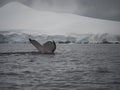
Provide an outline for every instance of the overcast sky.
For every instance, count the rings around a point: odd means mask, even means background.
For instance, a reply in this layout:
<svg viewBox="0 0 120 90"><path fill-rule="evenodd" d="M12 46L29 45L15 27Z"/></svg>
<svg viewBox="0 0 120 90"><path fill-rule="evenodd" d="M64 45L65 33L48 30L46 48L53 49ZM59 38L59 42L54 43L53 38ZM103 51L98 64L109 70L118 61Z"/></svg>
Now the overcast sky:
<svg viewBox="0 0 120 90"><path fill-rule="evenodd" d="M57 11L55 12L66 12L78 14L84 16L92 17L96 18L105 19L111 20L120 21L120 0L0 0L0 7L1 7L8 3L13 1L17 1L22 3L28 6L38 10Z"/></svg>

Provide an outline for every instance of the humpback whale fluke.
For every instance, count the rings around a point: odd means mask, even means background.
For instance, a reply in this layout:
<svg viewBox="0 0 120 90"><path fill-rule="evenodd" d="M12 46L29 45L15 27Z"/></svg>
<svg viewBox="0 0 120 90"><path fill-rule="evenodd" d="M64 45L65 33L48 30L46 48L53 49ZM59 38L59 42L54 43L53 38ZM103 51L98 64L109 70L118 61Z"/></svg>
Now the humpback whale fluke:
<svg viewBox="0 0 120 90"><path fill-rule="evenodd" d="M42 45L38 42L35 40L33 40L29 38L30 43L37 48L37 50L41 53L54 53L54 52L56 49L56 45L55 41L51 42L53 41L49 41L45 43Z"/></svg>

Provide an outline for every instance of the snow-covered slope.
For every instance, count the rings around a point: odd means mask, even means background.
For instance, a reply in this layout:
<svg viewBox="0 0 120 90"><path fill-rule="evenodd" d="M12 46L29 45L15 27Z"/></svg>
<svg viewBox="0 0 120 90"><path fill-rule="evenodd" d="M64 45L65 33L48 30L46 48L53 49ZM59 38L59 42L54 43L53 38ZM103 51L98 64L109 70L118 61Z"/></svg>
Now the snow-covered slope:
<svg viewBox="0 0 120 90"><path fill-rule="evenodd" d="M61 34L76 33L80 33L78 34L85 33L120 33L120 22L116 22L112 21L102 20L90 18L84 17L78 15L63 13L47 12L41 11L37 11L24 5L17 2L11 2L13 3L8 3L8 4L0 8L0 30L5 30L14 29L16 30L21 29L28 31L26 32L41 34Z"/></svg>

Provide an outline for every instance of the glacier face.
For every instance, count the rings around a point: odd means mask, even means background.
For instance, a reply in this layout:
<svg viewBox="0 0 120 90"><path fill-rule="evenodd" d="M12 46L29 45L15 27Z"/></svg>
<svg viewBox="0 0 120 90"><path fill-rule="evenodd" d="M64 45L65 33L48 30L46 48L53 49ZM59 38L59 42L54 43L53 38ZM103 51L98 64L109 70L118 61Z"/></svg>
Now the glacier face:
<svg viewBox="0 0 120 90"><path fill-rule="evenodd" d="M73 34L65 36L66 35L44 35L46 34L42 35L44 34L38 35L30 35L25 33L17 32L13 32L9 31L5 32L0 31L0 43L29 43L29 38L35 39L36 40L43 44L44 43L47 41L51 41L53 40L57 42L58 43L75 43L82 44L97 43L120 43L120 35L112 34L114 35L106 33L102 34Z"/></svg>

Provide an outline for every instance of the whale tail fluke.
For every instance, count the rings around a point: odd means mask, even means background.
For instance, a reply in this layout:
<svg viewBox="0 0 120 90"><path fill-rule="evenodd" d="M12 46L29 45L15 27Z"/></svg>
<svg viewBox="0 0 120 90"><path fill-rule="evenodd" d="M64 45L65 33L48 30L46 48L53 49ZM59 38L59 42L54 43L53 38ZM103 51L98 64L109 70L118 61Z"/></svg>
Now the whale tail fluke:
<svg viewBox="0 0 120 90"><path fill-rule="evenodd" d="M42 45L38 42L35 40L33 40L29 38L30 43L37 48L39 52L44 53L54 53L54 52L56 49L56 44L54 40L53 42L49 41L47 42Z"/></svg>

